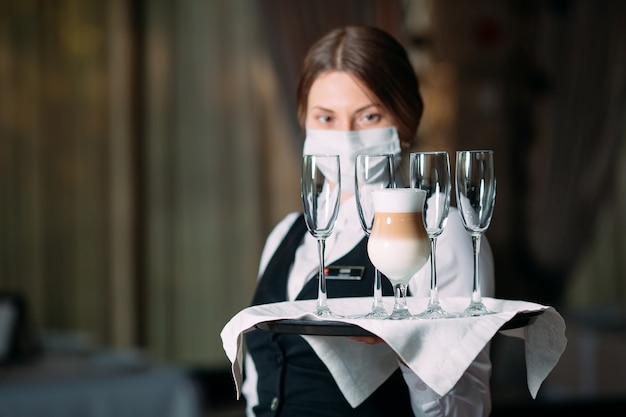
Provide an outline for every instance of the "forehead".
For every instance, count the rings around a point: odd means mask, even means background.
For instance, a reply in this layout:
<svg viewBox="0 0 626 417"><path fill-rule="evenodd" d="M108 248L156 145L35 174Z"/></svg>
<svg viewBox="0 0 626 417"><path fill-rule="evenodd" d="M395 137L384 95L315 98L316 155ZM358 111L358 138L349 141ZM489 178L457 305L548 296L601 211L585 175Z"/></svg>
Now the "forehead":
<svg viewBox="0 0 626 417"><path fill-rule="evenodd" d="M321 107L329 109L334 109L334 107L360 107L377 102L374 94L367 88L363 82L353 75L342 71L331 71L320 74L313 83L309 92L308 101L308 105L309 109L313 107Z"/></svg>

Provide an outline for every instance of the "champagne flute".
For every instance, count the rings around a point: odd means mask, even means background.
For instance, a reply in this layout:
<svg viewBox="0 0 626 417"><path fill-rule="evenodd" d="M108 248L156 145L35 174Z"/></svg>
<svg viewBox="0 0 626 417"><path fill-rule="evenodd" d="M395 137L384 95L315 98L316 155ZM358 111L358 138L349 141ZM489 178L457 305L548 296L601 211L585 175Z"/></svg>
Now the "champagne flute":
<svg viewBox="0 0 626 417"><path fill-rule="evenodd" d="M496 181L494 159L494 152L490 150L478 150L474 151L456 151L456 189L457 203L462 219L464 227L471 236L472 240L474 260L472 293L470 303L461 315L465 316L478 316L493 313L483 304L479 284L478 271L481 236L489 227L495 203L496 191Z"/></svg>
<svg viewBox="0 0 626 417"><path fill-rule="evenodd" d="M368 239L371 233L374 215L374 210L371 193L373 190L380 189L391 188L395 187L395 180L394 157L392 154L381 154L369 155L361 154L356 156L355 167L355 193L357 208L361 225ZM382 284L380 272L375 266L374 271L374 285L373 289L374 293L373 302L370 312L365 315L366 318L387 318L389 314L384 307L382 293Z"/></svg>
<svg viewBox="0 0 626 417"><path fill-rule="evenodd" d="M456 317L449 313L441 307L438 296L436 265L436 247L437 237L443 232L448 216L450 204L451 183L449 159L448 153L444 151L438 152L414 152L410 154L410 171L411 187L426 191L423 215L423 220L430 242L431 275L430 280L430 294L428 306L424 311L416 315L417 318L431 319Z"/></svg>
<svg viewBox="0 0 626 417"><path fill-rule="evenodd" d="M368 241L368 253L373 264L384 274L394 287L395 300L393 310L388 319L409 319L413 317L408 310L406 297L408 284L413 275L427 262L430 250L427 235L422 218L422 213L426 191L410 188L391 188L372 191L372 195L375 213L371 234Z"/></svg>
<svg viewBox="0 0 626 417"><path fill-rule="evenodd" d="M301 194L306 225L312 236L317 239L319 260L318 285L318 296L316 310L317 316L336 316L328 306L325 269L325 241L332 234L339 209L341 189L340 160L338 155L303 155L301 183L302 189Z"/></svg>

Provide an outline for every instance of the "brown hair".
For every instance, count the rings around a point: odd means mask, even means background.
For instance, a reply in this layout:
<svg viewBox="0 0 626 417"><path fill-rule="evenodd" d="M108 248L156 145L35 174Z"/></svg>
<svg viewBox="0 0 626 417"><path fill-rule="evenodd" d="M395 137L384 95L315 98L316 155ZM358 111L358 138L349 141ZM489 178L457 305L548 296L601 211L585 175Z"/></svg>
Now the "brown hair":
<svg viewBox="0 0 626 417"><path fill-rule="evenodd" d="M404 47L393 37L381 29L368 26L349 26L332 30L316 42L309 50L305 58L297 91L297 110L299 123L304 129L307 110L308 94L313 83L320 74L329 71L343 71L355 76L369 88L380 101L382 106L392 113L403 149L408 149L414 139L423 111L423 103L420 95L418 80Z"/></svg>

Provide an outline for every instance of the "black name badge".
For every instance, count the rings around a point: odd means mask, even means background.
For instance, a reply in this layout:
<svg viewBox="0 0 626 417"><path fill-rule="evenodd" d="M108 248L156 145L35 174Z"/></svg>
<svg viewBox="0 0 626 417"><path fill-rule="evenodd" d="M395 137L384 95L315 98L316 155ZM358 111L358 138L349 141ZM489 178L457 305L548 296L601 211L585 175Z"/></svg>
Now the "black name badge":
<svg viewBox="0 0 626 417"><path fill-rule="evenodd" d="M360 280L363 276L365 268L362 266L327 266L325 270L326 279L341 280Z"/></svg>

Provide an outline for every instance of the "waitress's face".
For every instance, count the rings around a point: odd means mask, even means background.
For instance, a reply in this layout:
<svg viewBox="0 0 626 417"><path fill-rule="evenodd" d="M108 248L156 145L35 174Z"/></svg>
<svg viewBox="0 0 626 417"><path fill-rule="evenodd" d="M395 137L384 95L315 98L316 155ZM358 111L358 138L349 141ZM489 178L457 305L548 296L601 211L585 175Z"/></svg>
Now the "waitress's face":
<svg viewBox="0 0 626 417"><path fill-rule="evenodd" d="M394 125L390 115L380 104L373 93L359 80L345 72L337 71L323 73L313 82L308 97L306 121L306 128L313 129L328 129L344 131L388 127Z"/></svg>

